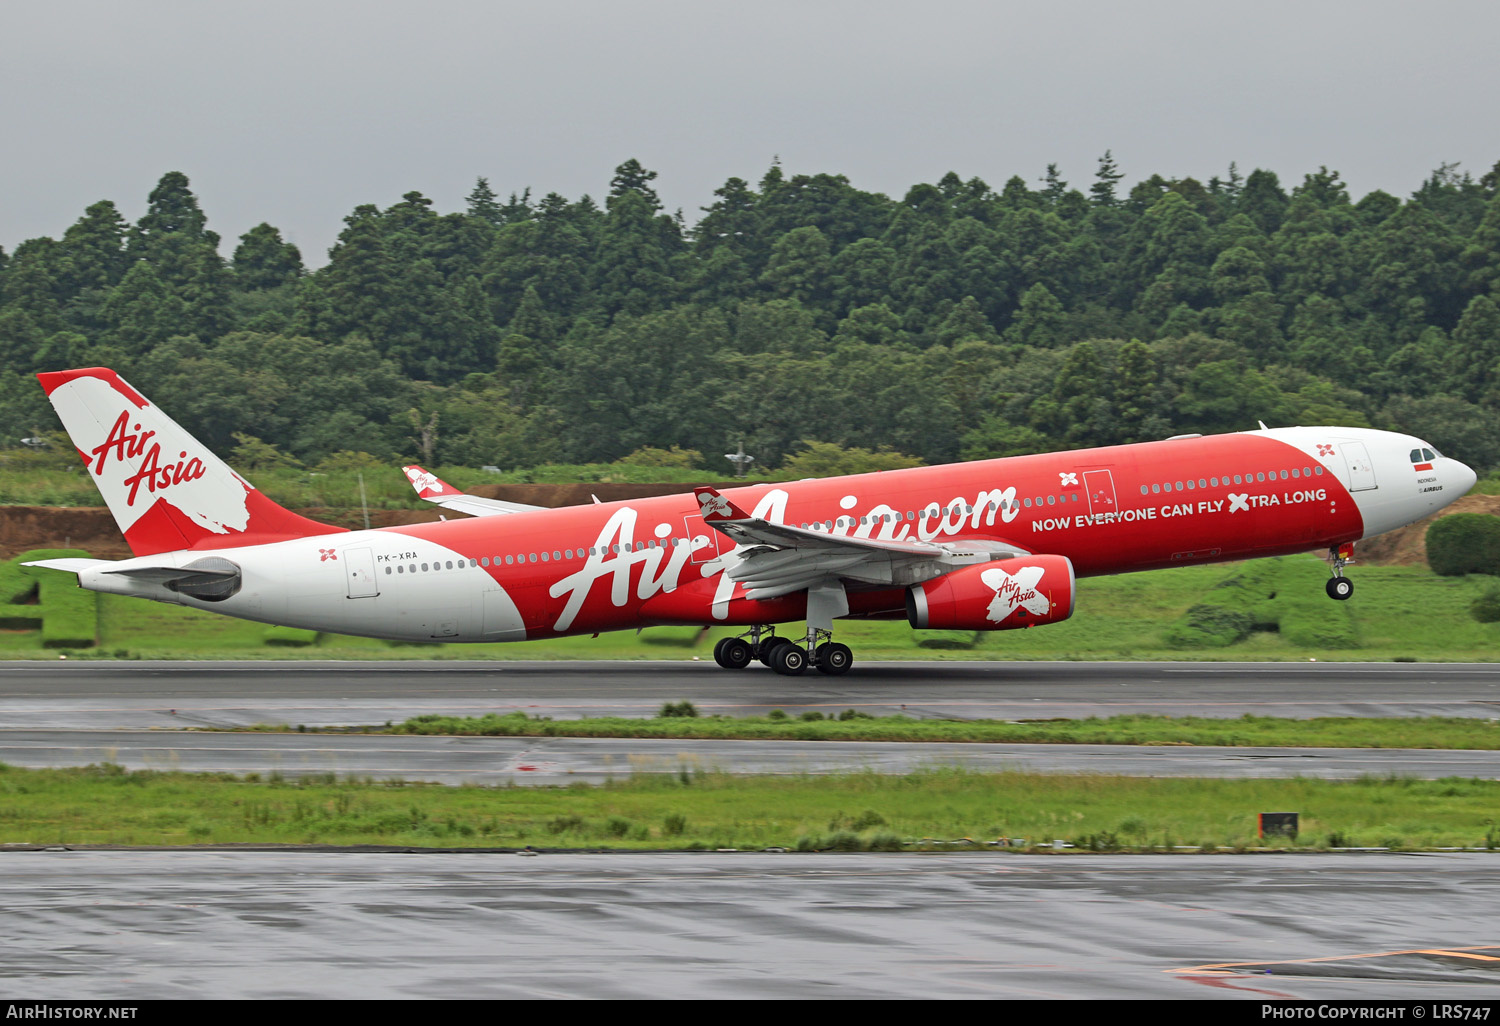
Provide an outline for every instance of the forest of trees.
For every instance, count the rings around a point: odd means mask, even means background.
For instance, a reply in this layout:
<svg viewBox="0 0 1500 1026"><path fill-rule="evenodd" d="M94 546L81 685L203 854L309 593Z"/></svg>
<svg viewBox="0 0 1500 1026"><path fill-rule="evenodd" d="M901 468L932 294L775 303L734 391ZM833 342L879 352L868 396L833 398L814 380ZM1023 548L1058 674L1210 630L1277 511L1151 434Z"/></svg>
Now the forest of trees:
<svg viewBox="0 0 1500 1026"><path fill-rule="evenodd" d="M1151 176L1123 193L1121 172L1108 152L1083 190L1066 183L1053 165L1034 183L1015 176L999 188L951 174L896 199L856 189L841 174L787 175L774 164L756 184L731 177L695 224L662 209L650 172L633 159L617 167L605 202L524 191L502 200L481 177L462 212L440 213L417 191L390 207L356 206L324 266L312 272L275 227L263 223L243 235L226 259L184 174L165 174L134 225L107 199L90 206L59 238L33 238L0 255L0 448L59 427L31 373L88 364L113 366L218 453L246 446L312 464L341 451L501 468L614 460L644 447L701 450L717 474L739 441L768 468L816 442L904 452L931 462L1251 428L1265 423L1370 425L1408 430L1482 469L1500 465L1500 164L1478 179L1443 164L1405 200L1377 191L1354 201L1337 172L1322 168L1288 189L1267 169L1200 181Z"/></svg>

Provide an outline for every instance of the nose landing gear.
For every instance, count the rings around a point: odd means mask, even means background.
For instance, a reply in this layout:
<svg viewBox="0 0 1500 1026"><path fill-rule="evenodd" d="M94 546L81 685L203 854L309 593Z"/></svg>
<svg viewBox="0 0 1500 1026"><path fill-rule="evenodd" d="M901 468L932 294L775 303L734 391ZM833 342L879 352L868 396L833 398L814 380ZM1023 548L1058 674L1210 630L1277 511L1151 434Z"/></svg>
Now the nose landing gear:
<svg viewBox="0 0 1500 1026"><path fill-rule="evenodd" d="M1352 595L1354 588L1353 582L1343 576L1342 571L1345 566L1354 562L1352 542L1330 549L1332 576L1326 583L1325 590L1329 597L1336 600L1346 600Z"/></svg>

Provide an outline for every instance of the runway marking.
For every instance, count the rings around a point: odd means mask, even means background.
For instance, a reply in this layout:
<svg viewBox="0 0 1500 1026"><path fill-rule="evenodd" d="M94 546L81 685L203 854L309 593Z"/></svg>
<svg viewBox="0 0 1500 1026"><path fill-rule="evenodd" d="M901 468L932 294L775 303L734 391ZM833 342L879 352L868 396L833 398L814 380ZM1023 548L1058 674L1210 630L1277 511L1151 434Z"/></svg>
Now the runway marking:
<svg viewBox="0 0 1500 1026"><path fill-rule="evenodd" d="M1470 959L1478 961L1500 963L1500 957L1481 954L1479 952L1500 950L1500 945L1485 945L1476 947L1452 948L1412 949L1300 959L1286 959L1269 961L1220 963L1164 970L1167 974L1236 977L1249 975L1241 970L1280 966L1386 958L1407 955L1431 955Z"/></svg>
<svg viewBox="0 0 1500 1026"><path fill-rule="evenodd" d="M1260 994L1285 999L1295 999L1295 995L1282 992L1253 987L1240 986L1230 982L1225 977L1237 974L1223 974L1219 976L1207 974L1182 975L1178 978L1212 987Z"/></svg>

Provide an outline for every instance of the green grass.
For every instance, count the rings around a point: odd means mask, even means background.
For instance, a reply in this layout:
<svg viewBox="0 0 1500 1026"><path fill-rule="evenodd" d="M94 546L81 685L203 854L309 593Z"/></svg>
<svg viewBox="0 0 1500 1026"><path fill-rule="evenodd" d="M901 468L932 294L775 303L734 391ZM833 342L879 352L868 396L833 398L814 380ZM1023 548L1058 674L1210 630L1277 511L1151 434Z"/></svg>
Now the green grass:
<svg viewBox="0 0 1500 1026"><path fill-rule="evenodd" d="M843 719L815 714L819 719L755 717L685 717L554 719L517 712L473 717L423 715L388 728L364 728L364 732L421 735L699 739L1092 744L1500 750L1500 721L1458 717L1402 718L1323 717L1298 720L1246 715L1236 719L1142 715L1012 722L987 720L916 720L904 716L870 717L851 713Z"/></svg>
<svg viewBox="0 0 1500 1026"><path fill-rule="evenodd" d="M839 621L835 636L854 649L856 663L889 659L1068 660L1234 660L1491 661L1500 656L1500 623L1478 623L1469 612L1474 601L1496 582L1491 577L1441 578L1424 567L1355 567L1356 595L1346 603L1335 603L1322 592L1327 567L1314 556L1300 556L1243 563L1191 567L1079 580L1076 614L1064 623L1026 630L995 632L912 631L904 621ZM290 645L262 625L190 609L105 594L97 598L99 646L68 652L70 657L400 659L605 659L710 660L714 641L740 629L673 627L506 644L402 644L322 634L306 644ZM1178 635L1193 606L1233 604L1248 611L1256 626L1239 640L1223 646L1184 646ZM44 648L39 630L0 630L0 658L57 658L58 650ZM36 607L10 606L11 615L32 616ZM801 624L782 627L782 633L799 636Z"/></svg>
<svg viewBox="0 0 1500 1026"><path fill-rule="evenodd" d="M0 564L0 652L6 640L18 636L43 649L63 649L94 646L98 638L99 595L76 587L70 575L23 566L26 561L88 555L85 551L72 549L41 549L21 553L15 560Z"/></svg>
<svg viewBox="0 0 1500 1026"><path fill-rule="evenodd" d="M1340 782L1159 779L931 770L904 776L857 773L835 776L743 777L693 770L594 786L486 788L331 780L328 776L284 780L150 771L128 772L112 765L63 770L0 769L0 843L145 845L255 843L650 849L931 847L965 837L979 843L1005 837L1046 845L1059 838L1087 850L1256 847L1256 813L1294 810L1301 814L1300 846L1428 848L1450 846L1500 846L1500 782L1458 779L1423 781L1382 777Z"/></svg>

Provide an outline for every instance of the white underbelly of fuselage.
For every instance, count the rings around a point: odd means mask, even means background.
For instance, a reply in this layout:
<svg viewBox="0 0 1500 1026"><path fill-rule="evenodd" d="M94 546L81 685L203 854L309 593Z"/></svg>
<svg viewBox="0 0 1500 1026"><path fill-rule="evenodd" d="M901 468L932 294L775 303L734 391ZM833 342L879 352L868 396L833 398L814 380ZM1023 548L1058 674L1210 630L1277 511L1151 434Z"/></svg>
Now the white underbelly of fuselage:
<svg viewBox="0 0 1500 1026"><path fill-rule="evenodd" d="M80 584L93 590L164 601L249 620L318 631L406 641L488 642L525 640L524 620L512 598L484 567L470 565L468 559L442 545L392 532L362 531L292 540L252 547L173 553L124 561L104 569L117 570L137 566L185 565L209 555L228 560L241 568L240 586L234 594L217 602L179 593L164 585L97 570L80 572Z"/></svg>

